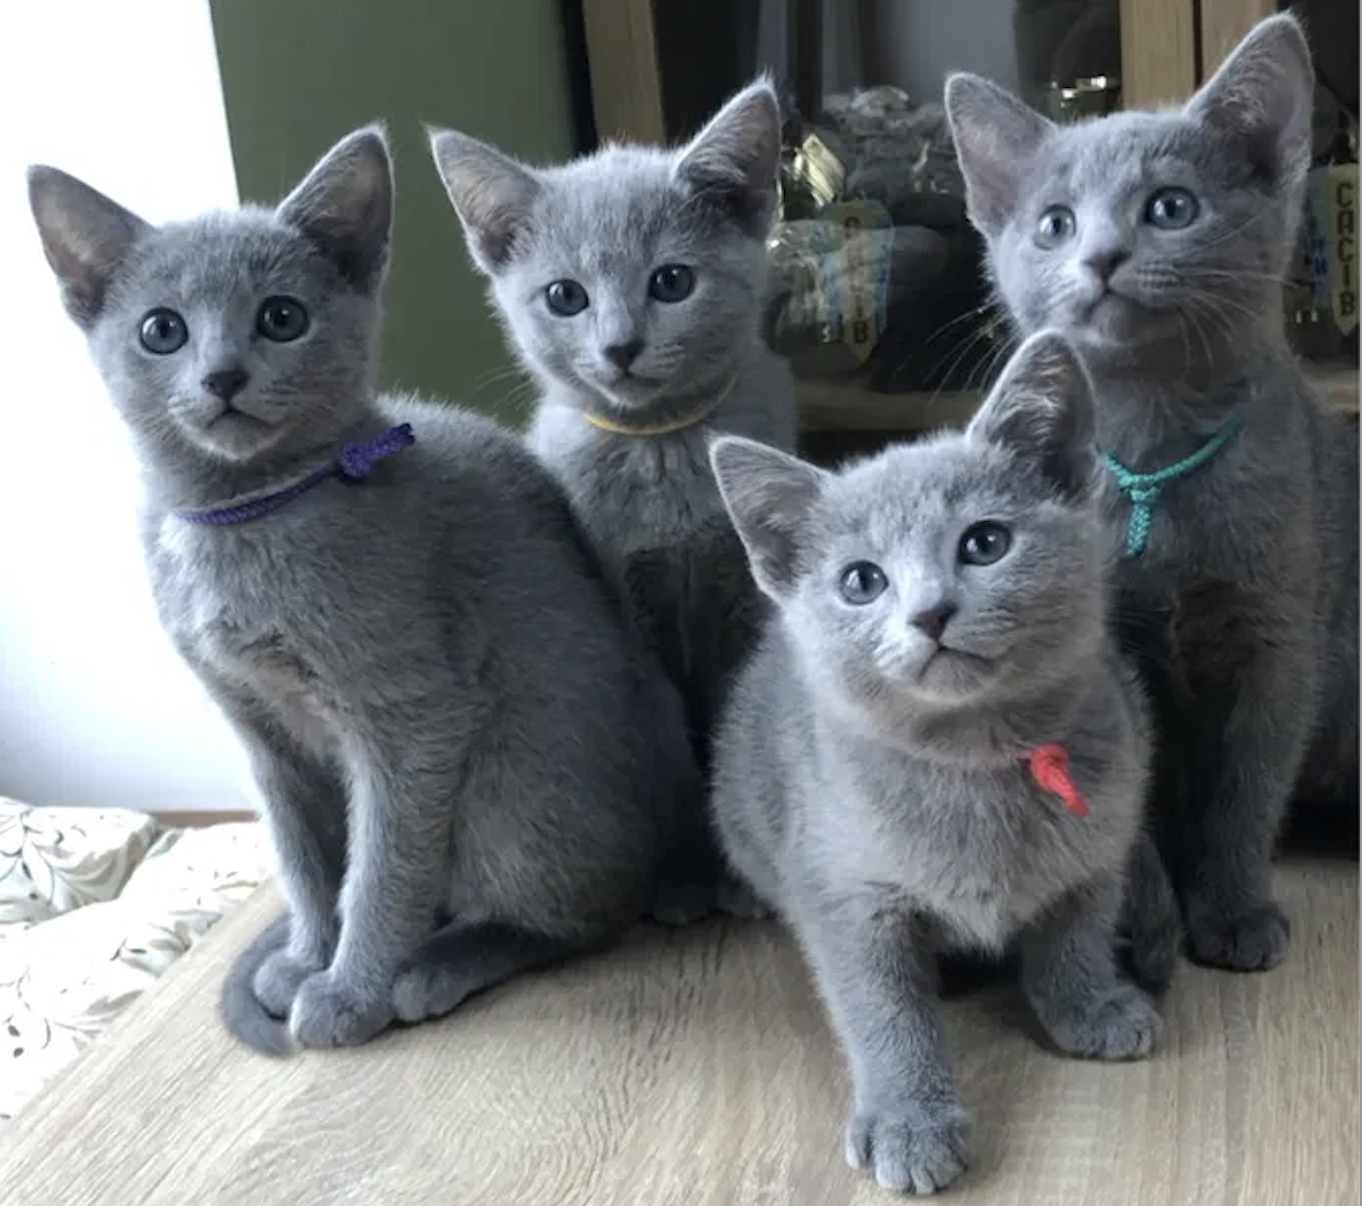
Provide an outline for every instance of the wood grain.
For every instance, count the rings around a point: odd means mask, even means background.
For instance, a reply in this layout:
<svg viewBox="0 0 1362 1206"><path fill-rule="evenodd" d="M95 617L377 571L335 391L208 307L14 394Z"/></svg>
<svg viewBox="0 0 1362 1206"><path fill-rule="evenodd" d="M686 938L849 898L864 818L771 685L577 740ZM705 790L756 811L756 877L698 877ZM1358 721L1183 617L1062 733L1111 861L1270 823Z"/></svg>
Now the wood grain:
<svg viewBox="0 0 1362 1206"><path fill-rule="evenodd" d="M1197 69L1192 0L1120 0L1120 32L1122 63L1122 106L1127 109L1155 107L1167 103L1185 100L1195 88Z"/></svg>
<svg viewBox="0 0 1362 1206"><path fill-rule="evenodd" d="M1198 81L1203 82L1211 77L1228 54L1258 21L1277 12L1279 6L1276 0L1201 0L1200 9L1201 33L1201 60Z"/></svg>
<svg viewBox="0 0 1362 1206"><path fill-rule="evenodd" d="M581 0L595 124L599 141L624 140L652 143L666 142L666 134L651 0Z"/></svg>
<svg viewBox="0 0 1362 1206"><path fill-rule="evenodd" d="M0 1131L0 1181L6 1206L533 1206L868 1206L893 1200L842 1164L840 1132L846 1087L841 1062L796 950L772 923L713 923L678 932L645 931L611 954L523 981L480 999L446 1021L388 1035L359 1050L306 1054L276 1063L233 1046L213 1016L216 991L227 961L279 906L268 888L224 922L14 1122ZM962 1090L976 1120L976 1165L946 1201L963 1206L1333 1206L1358 1201L1358 865L1319 860L1283 866L1278 886L1295 923L1291 960L1278 972L1250 977L1187 969L1173 988L1165 1048L1149 1063L1107 1067L1064 1060L1038 1047L1010 990L997 988L944 1006Z"/></svg>

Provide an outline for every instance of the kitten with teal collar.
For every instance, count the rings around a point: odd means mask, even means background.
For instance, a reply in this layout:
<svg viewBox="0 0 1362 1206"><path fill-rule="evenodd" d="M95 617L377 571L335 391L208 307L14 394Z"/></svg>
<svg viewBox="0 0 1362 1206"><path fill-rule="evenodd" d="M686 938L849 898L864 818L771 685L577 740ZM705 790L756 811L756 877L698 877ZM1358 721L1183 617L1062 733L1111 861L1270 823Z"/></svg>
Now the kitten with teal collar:
<svg viewBox="0 0 1362 1206"><path fill-rule="evenodd" d="M777 208L781 118L772 86L761 80L739 93L684 147L610 146L560 167L531 168L460 132L432 130L432 154L510 341L543 390L528 443L564 484L582 527L627 602L631 617L684 693L698 757L707 764L710 733L733 672L755 634L761 604L715 485L708 458L708 442L717 433L735 433L786 449L794 446L793 381L786 366L760 341L759 324L767 263L765 245ZM717 862L701 809L690 838L675 853L672 889L659 902L659 917L681 921L709 906Z"/></svg>
<svg viewBox="0 0 1362 1206"><path fill-rule="evenodd" d="M1194 704L1183 717L1191 800L1161 816L1164 853L1182 899L1191 952L1203 962L1238 970L1270 969L1286 956L1290 925L1272 896L1270 858L1280 822L1292 797L1358 806L1358 447L1356 428L1323 405L1285 341L1281 282L1295 243L1310 156L1314 82L1309 48L1297 20L1282 14L1260 22L1186 105L1157 112L1127 112L1066 126L1054 124L989 82L963 74L948 79L946 101L974 222L986 238L995 289L1020 332L1060 328L1083 353L1097 384L1099 442L1107 457L1111 507L1127 540L1122 579L1132 593L1170 591L1176 600L1175 640Z"/></svg>
<svg viewBox="0 0 1362 1206"><path fill-rule="evenodd" d="M778 608L754 656L739 675L718 740L714 808L725 851L742 879L789 924L804 951L850 1064L854 1100L846 1134L846 1158L890 1188L928 1194L949 1185L969 1163L968 1125L934 1008L936 956L949 951L1019 952L1022 988L1050 1041L1067 1054L1104 1059L1140 1058L1150 1053L1162 1025L1156 1006L1118 967L1112 945L1128 866L1141 840L1150 748L1145 699L1108 626L1109 582L1115 542L1103 518L1090 382L1074 350L1058 335L1043 332L1023 344L967 432L943 434L828 473L753 442L723 437L712 448L716 474L758 582Z"/></svg>
<svg viewBox="0 0 1362 1206"><path fill-rule="evenodd" d="M146 486L142 525L146 561L162 623L249 753L289 910L240 957L223 990L225 1022L251 1046L282 1054L289 1032L307 1047L361 1043L392 1021L431 1017L524 970L609 941L642 914L675 816L704 791L684 730L682 699L632 632L577 530L563 491L519 440L490 423L452 408L374 393L375 350L393 207L390 161L382 131L371 127L342 140L275 210L253 207L155 227L56 168L30 169L30 199L47 258L140 456Z"/></svg>

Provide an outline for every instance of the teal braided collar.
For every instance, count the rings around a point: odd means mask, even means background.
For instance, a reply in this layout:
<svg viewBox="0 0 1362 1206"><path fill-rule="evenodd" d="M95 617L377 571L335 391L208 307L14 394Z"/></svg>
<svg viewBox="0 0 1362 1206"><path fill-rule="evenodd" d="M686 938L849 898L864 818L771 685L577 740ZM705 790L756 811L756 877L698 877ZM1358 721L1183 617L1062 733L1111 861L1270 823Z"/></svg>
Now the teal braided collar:
<svg viewBox="0 0 1362 1206"><path fill-rule="evenodd" d="M1207 463L1226 447L1242 427L1242 413L1236 411L1200 448L1178 462L1157 471L1146 473L1134 472L1109 455L1103 455L1103 462L1115 481L1119 491L1131 504L1126 539L1126 557L1131 558L1140 556L1147 546L1154 510L1166 485L1193 472Z"/></svg>

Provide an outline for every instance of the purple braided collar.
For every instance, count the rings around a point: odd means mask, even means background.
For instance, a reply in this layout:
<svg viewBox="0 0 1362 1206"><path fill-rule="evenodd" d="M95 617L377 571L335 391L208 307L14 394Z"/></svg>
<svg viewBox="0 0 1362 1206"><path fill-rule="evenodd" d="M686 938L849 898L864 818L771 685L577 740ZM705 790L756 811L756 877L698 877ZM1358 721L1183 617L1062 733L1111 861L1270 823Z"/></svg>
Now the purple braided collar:
<svg viewBox="0 0 1362 1206"><path fill-rule="evenodd" d="M344 445L335 460L280 491L233 506L197 511L178 511L174 513L180 520L191 524L223 526L248 522L262 517L280 509L313 487L333 477L337 477L346 482L359 482L367 477L377 462L412 445L416 440L410 424L401 424L392 428L378 440Z"/></svg>

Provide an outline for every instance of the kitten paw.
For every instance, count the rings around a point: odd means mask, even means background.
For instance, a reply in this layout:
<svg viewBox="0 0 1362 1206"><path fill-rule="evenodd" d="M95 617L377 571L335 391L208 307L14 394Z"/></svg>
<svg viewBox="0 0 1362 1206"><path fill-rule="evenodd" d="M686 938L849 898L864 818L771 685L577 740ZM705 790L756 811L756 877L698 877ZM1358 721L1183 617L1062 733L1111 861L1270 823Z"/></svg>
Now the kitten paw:
<svg viewBox="0 0 1362 1206"><path fill-rule="evenodd" d="M845 1137L847 1162L853 1167L871 1174L882 1188L926 1196L949 1187L969 1165L969 1124L960 1106L954 1106L936 1110L892 1110L857 1113L848 1124Z"/></svg>
<svg viewBox="0 0 1362 1206"><path fill-rule="evenodd" d="M1270 902L1248 907L1231 914L1221 909L1201 906L1193 900L1188 903L1187 922L1190 955L1195 961L1208 966L1243 972L1271 970L1284 962L1290 942L1290 923L1283 911L1275 904Z"/></svg>
<svg viewBox="0 0 1362 1206"><path fill-rule="evenodd" d="M375 1036L394 1020L393 1010L387 1002L366 1000L338 981L330 970L310 976L299 988L289 1014L289 1027L296 1041L303 1046L316 1048L358 1045Z"/></svg>
<svg viewBox="0 0 1362 1206"><path fill-rule="evenodd" d="M263 1008L273 1017L281 1019L287 1018L300 987L308 978L324 969L324 965L301 959L283 949L273 952L264 959L256 972L252 982L253 992Z"/></svg>
<svg viewBox="0 0 1362 1206"><path fill-rule="evenodd" d="M469 994L466 975L461 975L455 967L442 964L412 964L398 973L393 990L393 1003L397 1018L404 1023L416 1023L446 1015L462 1004Z"/></svg>
<svg viewBox="0 0 1362 1206"><path fill-rule="evenodd" d="M1153 1000L1133 984L1120 983L1107 995L1068 1002L1049 1009L1046 1016L1041 1019L1054 1043L1065 1053L1076 1057L1113 1061L1143 1059L1151 1053L1162 1030L1163 1020Z"/></svg>
<svg viewBox="0 0 1362 1206"><path fill-rule="evenodd" d="M691 924L709 915L714 909L714 892L712 886L701 883L668 881L659 885L653 898L649 912L650 917L659 924L677 927Z"/></svg>

